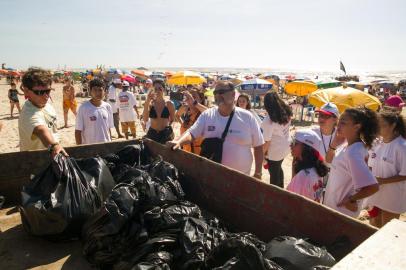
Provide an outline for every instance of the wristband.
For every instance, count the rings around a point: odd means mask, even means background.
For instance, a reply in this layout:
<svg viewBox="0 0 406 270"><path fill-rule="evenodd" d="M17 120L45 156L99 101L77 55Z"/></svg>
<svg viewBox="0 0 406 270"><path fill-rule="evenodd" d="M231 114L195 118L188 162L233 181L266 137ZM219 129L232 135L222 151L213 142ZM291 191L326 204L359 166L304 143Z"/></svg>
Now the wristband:
<svg viewBox="0 0 406 270"><path fill-rule="evenodd" d="M335 148L334 148L330 146L329 145L329 149L333 150L334 151L337 149Z"/></svg>
<svg viewBox="0 0 406 270"><path fill-rule="evenodd" d="M60 144L58 143L52 143L54 144L50 144L48 147L48 152L50 152L51 153L57 144L58 145Z"/></svg>

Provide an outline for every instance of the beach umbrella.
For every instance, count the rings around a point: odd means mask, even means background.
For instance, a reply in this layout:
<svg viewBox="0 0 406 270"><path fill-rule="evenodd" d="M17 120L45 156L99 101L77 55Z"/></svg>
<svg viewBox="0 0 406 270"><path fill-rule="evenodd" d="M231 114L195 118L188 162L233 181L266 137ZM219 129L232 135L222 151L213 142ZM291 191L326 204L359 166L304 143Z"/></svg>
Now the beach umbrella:
<svg viewBox="0 0 406 270"><path fill-rule="evenodd" d="M289 82L285 84L285 92L288 94L298 96L305 96L317 90L318 89L317 85L313 82L307 81L292 81L294 82Z"/></svg>
<svg viewBox="0 0 406 270"><path fill-rule="evenodd" d="M0 75L7 75L8 74L8 70L4 69L0 69Z"/></svg>
<svg viewBox="0 0 406 270"><path fill-rule="evenodd" d="M129 74L125 74L127 75L123 75L121 78L121 79L126 81L130 83L135 83L137 82L134 76L133 76Z"/></svg>
<svg viewBox="0 0 406 270"><path fill-rule="evenodd" d="M139 69L137 70L133 70L130 72L134 75L143 79L145 79L149 78L149 77L151 74L152 73L145 70L141 70Z"/></svg>
<svg viewBox="0 0 406 270"><path fill-rule="evenodd" d="M337 105L340 112L343 112L345 109L360 106L365 106L375 111L379 109L381 105L379 99L363 91L354 88L346 87L337 87L328 89L324 89L320 90L314 92L309 95L309 103L319 108L328 102L332 102Z"/></svg>
<svg viewBox="0 0 406 270"><path fill-rule="evenodd" d="M330 81L318 81L314 82L316 83L318 89L325 89L337 87L341 86L341 82L334 80Z"/></svg>
<svg viewBox="0 0 406 270"><path fill-rule="evenodd" d="M177 72L170 77L167 81L168 84L175 85L187 85L200 84L207 81L206 80L206 79L198 73L190 71L179 71L181 72Z"/></svg>
<svg viewBox="0 0 406 270"><path fill-rule="evenodd" d="M251 92L257 94L261 94L265 93L271 89L272 89L273 84L263 79L255 78L257 79L253 79L244 81L239 85L242 92Z"/></svg>

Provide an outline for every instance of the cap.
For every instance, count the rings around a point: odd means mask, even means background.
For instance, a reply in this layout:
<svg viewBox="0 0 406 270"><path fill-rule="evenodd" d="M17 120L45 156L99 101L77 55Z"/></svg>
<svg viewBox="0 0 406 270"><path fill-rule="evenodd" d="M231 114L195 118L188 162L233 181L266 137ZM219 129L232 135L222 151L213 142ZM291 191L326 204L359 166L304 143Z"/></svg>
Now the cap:
<svg viewBox="0 0 406 270"><path fill-rule="evenodd" d="M116 78L116 79L113 80L113 83L116 84L121 84L122 83L121 79Z"/></svg>
<svg viewBox="0 0 406 270"><path fill-rule="evenodd" d="M298 130L295 134L294 138L295 140L307 145L318 151L319 151L319 147L321 139L319 135L314 131L310 129L304 129L302 130Z"/></svg>
<svg viewBox="0 0 406 270"><path fill-rule="evenodd" d="M147 83L152 84L152 80L151 79L147 79L146 82Z"/></svg>
<svg viewBox="0 0 406 270"><path fill-rule="evenodd" d="M315 111L321 113L323 113L329 115L333 115L338 118L340 115L338 108L334 103L330 102L328 102L319 109Z"/></svg>
<svg viewBox="0 0 406 270"><path fill-rule="evenodd" d="M130 85L128 81L123 81L122 84L123 87L129 87Z"/></svg>

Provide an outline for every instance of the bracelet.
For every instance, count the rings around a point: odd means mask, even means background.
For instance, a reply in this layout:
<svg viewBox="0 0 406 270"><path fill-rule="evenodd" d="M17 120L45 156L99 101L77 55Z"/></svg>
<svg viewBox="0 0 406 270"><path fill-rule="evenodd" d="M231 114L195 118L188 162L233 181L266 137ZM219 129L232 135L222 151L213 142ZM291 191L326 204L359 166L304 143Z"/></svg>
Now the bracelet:
<svg viewBox="0 0 406 270"><path fill-rule="evenodd" d="M49 145L48 148L48 152L50 152L51 153L57 144L58 145L60 144L58 143L53 143Z"/></svg>
<svg viewBox="0 0 406 270"><path fill-rule="evenodd" d="M335 148L334 148L330 146L329 145L329 149L333 150L334 151L337 149Z"/></svg>

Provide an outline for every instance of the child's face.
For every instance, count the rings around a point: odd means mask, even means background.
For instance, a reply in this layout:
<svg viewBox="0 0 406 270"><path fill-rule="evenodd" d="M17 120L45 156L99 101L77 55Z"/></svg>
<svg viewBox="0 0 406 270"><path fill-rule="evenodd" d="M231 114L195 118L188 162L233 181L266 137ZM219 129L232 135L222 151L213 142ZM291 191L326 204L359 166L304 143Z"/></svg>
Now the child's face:
<svg viewBox="0 0 406 270"><path fill-rule="evenodd" d="M16 85L14 84L12 84L11 87L11 89L16 89Z"/></svg>
<svg viewBox="0 0 406 270"><path fill-rule="evenodd" d="M105 92L103 87L93 87L90 92L91 98L95 101L99 101L103 100L105 93Z"/></svg>
<svg viewBox="0 0 406 270"><path fill-rule="evenodd" d="M301 142L295 141L293 143L292 141L290 148L291 146L291 153L293 158L300 160L302 159L303 144Z"/></svg>

